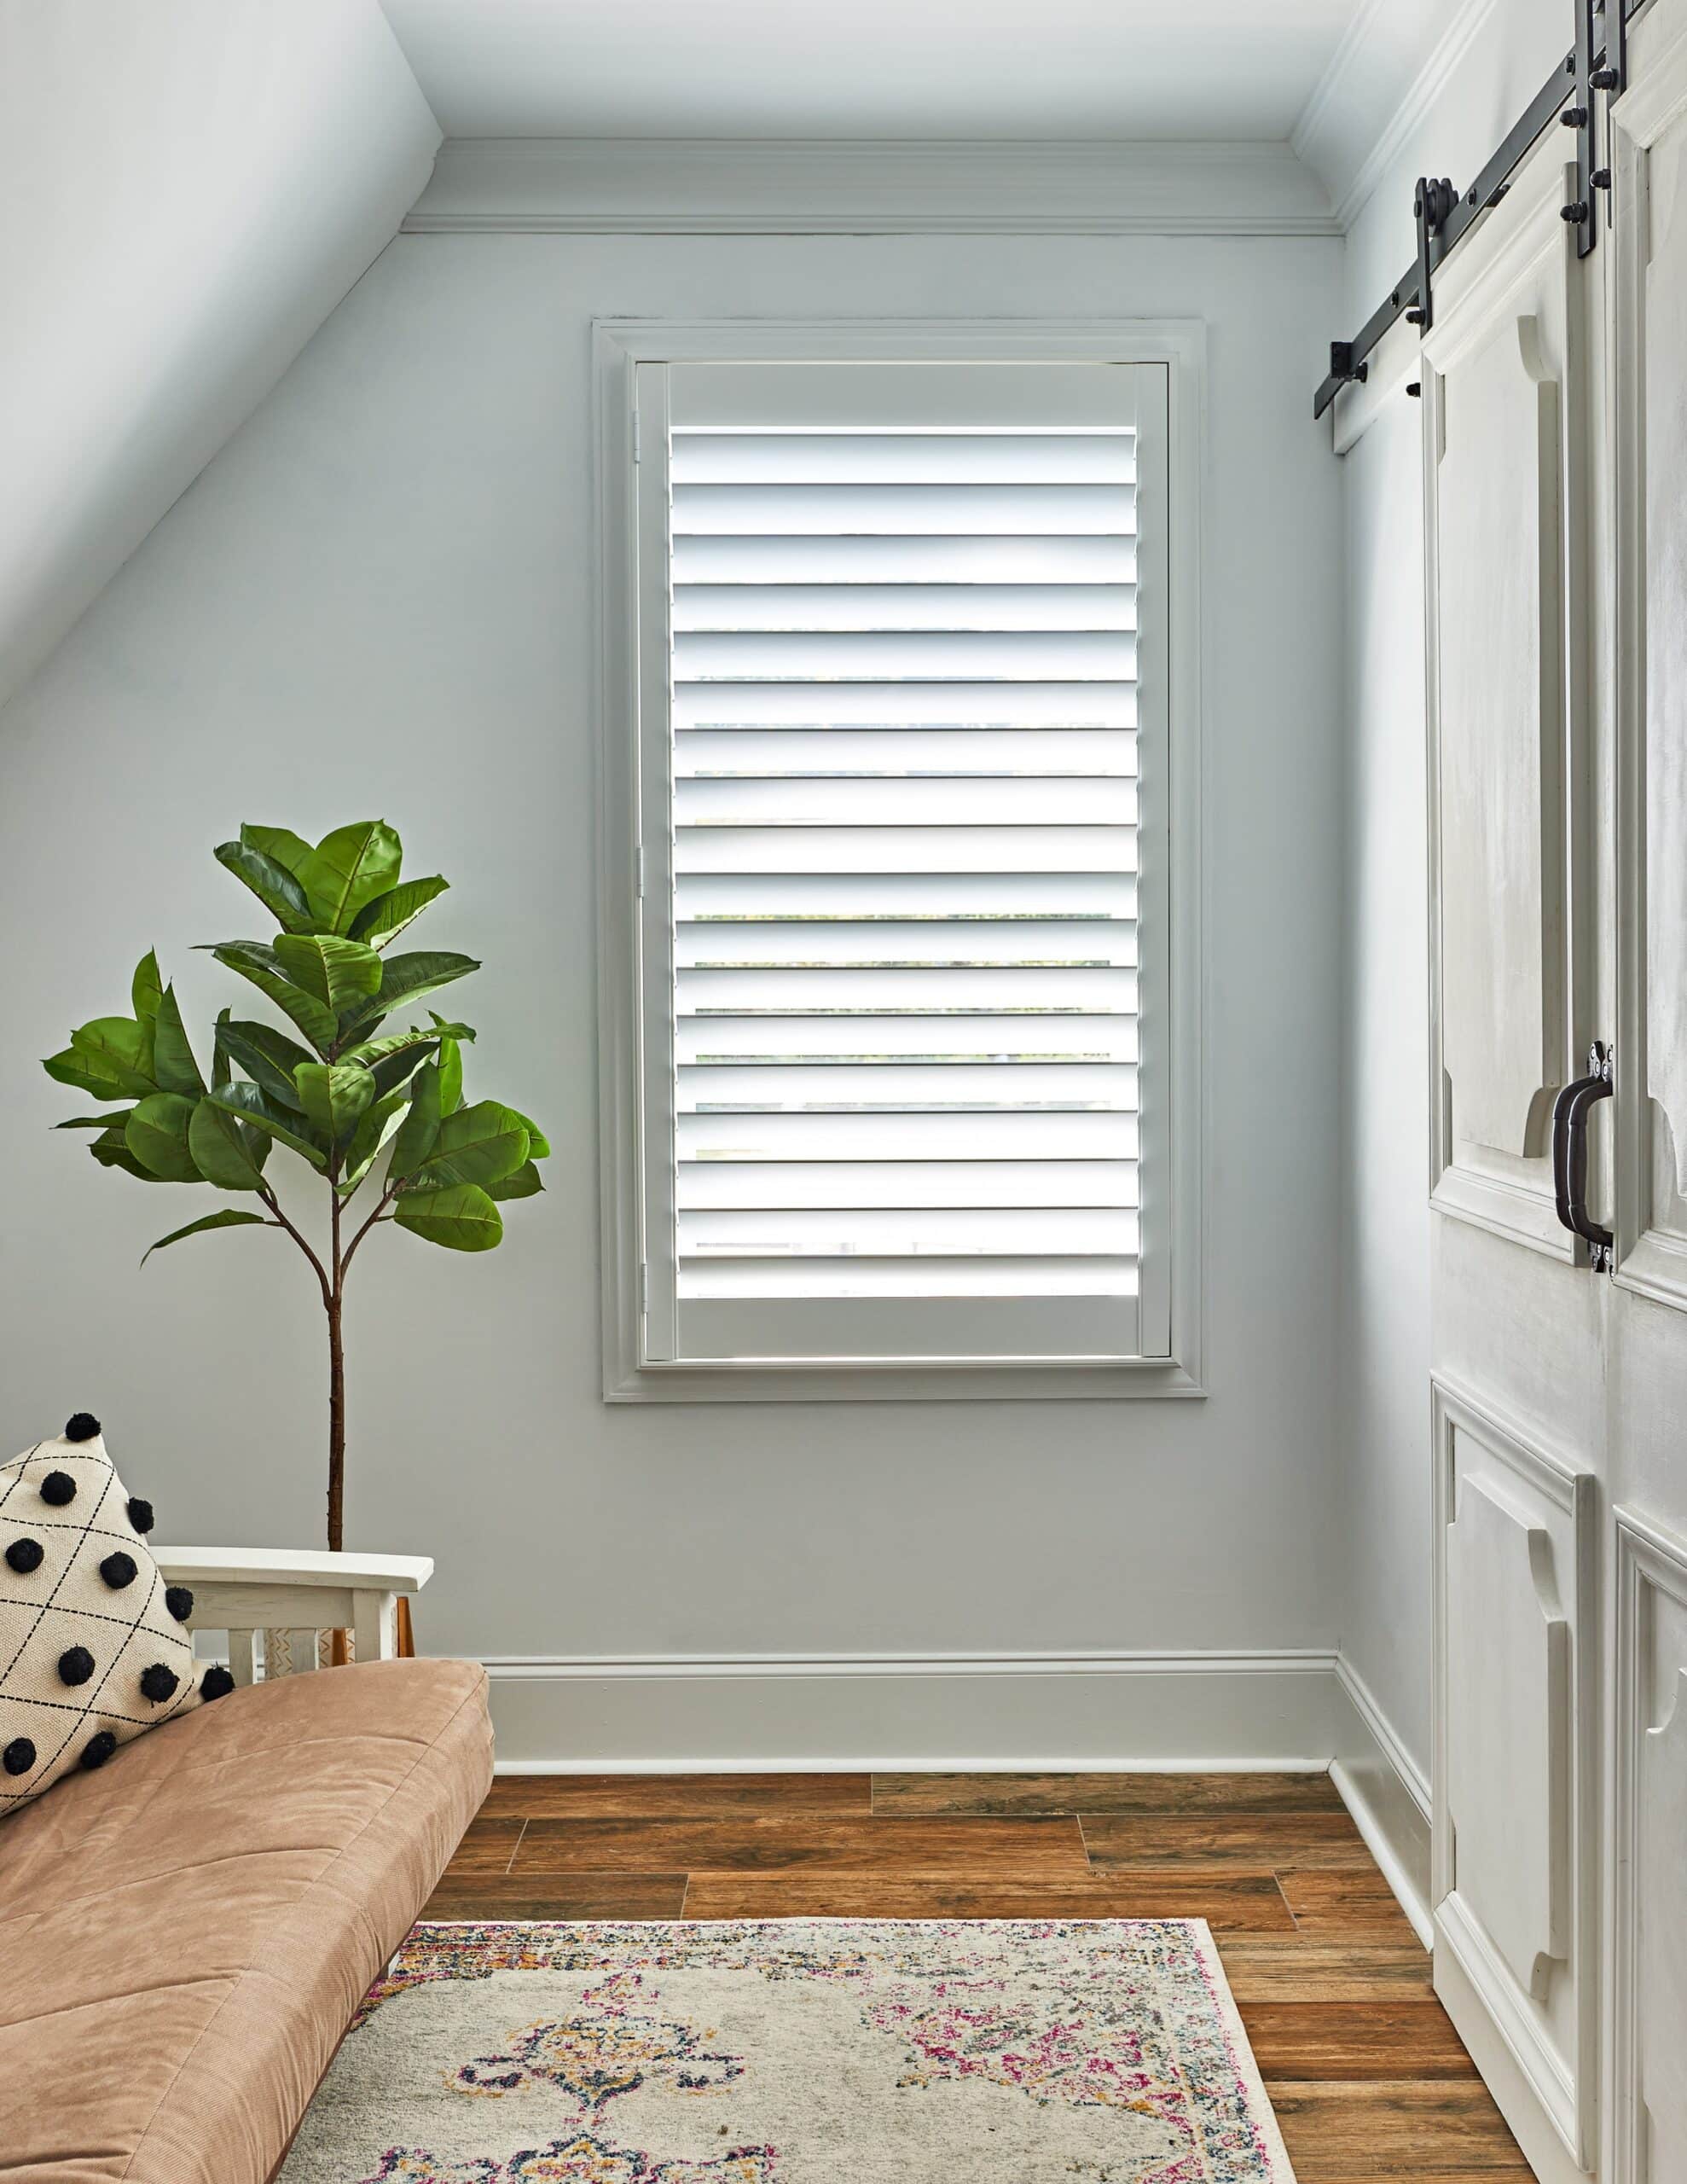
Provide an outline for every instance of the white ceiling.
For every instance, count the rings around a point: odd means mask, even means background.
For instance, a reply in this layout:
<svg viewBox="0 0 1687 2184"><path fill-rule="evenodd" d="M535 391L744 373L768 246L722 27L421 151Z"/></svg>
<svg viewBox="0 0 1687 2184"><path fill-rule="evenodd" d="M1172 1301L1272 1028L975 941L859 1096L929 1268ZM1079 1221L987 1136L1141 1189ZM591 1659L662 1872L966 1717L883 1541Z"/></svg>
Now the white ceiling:
<svg viewBox="0 0 1687 2184"><path fill-rule="evenodd" d="M1377 0L381 0L391 25L442 126L449 136L727 138L1280 139L1288 137L1354 18L1371 13ZM1422 0L1394 0L1411 15Z"/></svg>

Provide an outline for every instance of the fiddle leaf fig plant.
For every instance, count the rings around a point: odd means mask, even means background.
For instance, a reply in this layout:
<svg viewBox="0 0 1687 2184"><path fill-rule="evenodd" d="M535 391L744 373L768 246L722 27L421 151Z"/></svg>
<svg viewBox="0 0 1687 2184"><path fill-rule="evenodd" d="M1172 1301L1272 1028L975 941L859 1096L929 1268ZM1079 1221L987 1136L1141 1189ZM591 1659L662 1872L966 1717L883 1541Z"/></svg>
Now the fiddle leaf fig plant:
<svg viewBox="0 0 1687 2184"><path fill-rule="evenodd" d="M161 1236L146 1255L208 1231L264 1225L286 1236L306 1258L322 1293L329 1352L328 1539L332 1550L343 1547L345 1425L344 1299L350 1266L367 1236L392 1223L426 1243L461 1252L487 1251L502 1240L501 1204L542 1190L537 1165L551 1149L538 1126L519 1110L490 1099L465 1102L462 1053L475 1031L430 1009L397 1029L392 1019L480 967L473 957L440 950L393 951L391 945L449 885L441 876L403 880L401 839L383 821L339 827L313 846L286 828L247 824L214 855L254 896L277 927L271 938L206 944L217 961L254 989L287 1023L222 1010L211 1030L204 1069L153 951L142 958L130 985L130 1014L97 1018L72 1031L70 1045L43 1063L52 1078L106 1105L106 1112L75 1117L56 1127L96 1132L87 1149L97 1162L142 1182L196 1185L255 1203L222 1206ZM282 1204L267 1168L277 1151L303 1162L322 1211L316 1244Z"/></svg>

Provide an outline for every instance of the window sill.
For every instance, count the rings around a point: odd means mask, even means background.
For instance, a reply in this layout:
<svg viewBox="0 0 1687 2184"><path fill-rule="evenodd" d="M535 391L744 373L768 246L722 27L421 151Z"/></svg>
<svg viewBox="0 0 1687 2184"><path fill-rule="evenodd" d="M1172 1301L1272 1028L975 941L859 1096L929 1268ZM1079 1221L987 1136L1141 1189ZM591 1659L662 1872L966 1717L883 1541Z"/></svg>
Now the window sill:
<svg viewBox="0 0 1687 2184"><path fill-rule="evenodd" d="M603 1398L607 1403L700 1403L973 1402L1205 1398L1207 1390L1184 1366L1168 1360L1081 1363L1037 1362L1018 1366L962 1361L954 1364L768 1365L753 1362L704 1365L690 1362L652 1368L606 1366Z"/></svg>

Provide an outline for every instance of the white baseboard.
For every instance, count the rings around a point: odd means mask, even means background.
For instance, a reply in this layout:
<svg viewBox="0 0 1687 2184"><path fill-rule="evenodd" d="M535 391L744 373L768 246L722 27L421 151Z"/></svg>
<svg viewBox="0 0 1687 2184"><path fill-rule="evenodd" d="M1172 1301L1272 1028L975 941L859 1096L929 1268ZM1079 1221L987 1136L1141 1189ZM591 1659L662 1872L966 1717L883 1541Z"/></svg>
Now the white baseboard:
<svg viewBox="0 0 1687 2184"><path fill-rule="evenodd" d="M489 1657L499 1772L546 1774L936 1771L1321 1771L1326 1768L1415 1931L1429 1948L1429 1786L1363 1681L1343 1656L1322 1650L1265 1649L1223 1653L1121 1653L1058 1655Z"/></svg>
<svg viewBox="0 0 1687 2184"><path fill-rule="evenodd" d="M512 1772L1322 1770L1329 1763L1343 1704L1331 1651L1279 1649L1228 1653L774 1657L489 1658L500 1770Z"/></svg>
<svg viewBox="0 0 1687 2184"><path fill-rule="evenodd" d="M1337 1658L1336 1674L1340 1698L1336 1743L1329 1771L1360 1833L1426 1949L1435 1946L1430 1907L1430 1786L1358 1673L1344 1656Z"/></svg>

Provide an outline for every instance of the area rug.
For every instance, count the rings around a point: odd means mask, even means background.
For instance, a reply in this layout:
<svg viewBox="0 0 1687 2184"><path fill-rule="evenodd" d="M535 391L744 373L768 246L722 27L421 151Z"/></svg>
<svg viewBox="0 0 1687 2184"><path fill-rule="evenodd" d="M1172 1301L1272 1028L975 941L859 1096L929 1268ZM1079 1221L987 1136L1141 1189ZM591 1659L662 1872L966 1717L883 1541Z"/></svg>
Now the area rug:
<svg viewBox="0 0 1687 2184"><path fill-rule="evenodd" d="M1075 1920L1072 1922L905 1922L901 1920L762 1920L737 1924L418 1926L361 2009L281 2170L281 2184L1291 2184L1294 2176L1208 1928L1198 1920Z"/></svg>
<svg viewBox="0 0 1687 2184"><path fill-rule="evenodd" d="M777 1920L739 1923L420 1925L366 2001L305 2120L280 2184L1293 2184L1292 2173L1209 1931L1203 1921L912 1922Z"/></svg>

